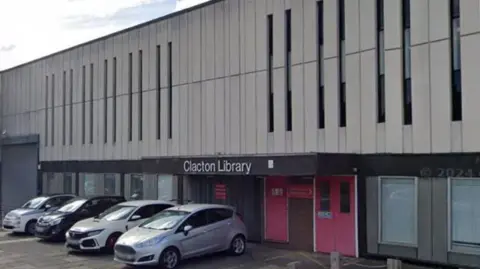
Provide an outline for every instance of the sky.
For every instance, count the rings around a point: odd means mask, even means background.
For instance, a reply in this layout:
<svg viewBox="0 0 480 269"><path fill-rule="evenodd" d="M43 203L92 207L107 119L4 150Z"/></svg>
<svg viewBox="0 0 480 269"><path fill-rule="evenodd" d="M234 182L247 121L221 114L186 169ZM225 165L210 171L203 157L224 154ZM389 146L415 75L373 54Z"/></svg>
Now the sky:
<svg viewBox="0 0 480 269"><path fill-rule="evenodd" d="M0 0L0 70L4 70L47 55L111 33L158 17L208 1L209 0L45 0L41 1L37 0Z"/></svg>

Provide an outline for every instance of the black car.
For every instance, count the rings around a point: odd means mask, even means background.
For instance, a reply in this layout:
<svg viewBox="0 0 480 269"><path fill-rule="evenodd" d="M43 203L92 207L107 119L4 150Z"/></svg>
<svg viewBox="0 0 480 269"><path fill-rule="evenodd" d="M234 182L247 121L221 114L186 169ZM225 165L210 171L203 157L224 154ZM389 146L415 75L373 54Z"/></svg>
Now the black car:
<svg viewBox="0 0 480 269"><path fill-rule="evenodd" d="M98 215L107 209L119 203L126 201L123 196L96 196L94 197L89 197L85 198L79 197L71 200L61 207L54 211L47 213L38 219L35 229L35 236L48 240L64 240L66 231L72 227L78 221Z"/></svg>

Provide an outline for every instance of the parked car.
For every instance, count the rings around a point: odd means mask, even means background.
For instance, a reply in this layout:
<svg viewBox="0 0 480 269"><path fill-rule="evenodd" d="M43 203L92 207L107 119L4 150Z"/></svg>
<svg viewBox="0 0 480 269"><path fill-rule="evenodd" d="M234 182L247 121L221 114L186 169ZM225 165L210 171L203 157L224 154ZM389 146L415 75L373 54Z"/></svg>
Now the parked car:
<svg viewBox="0 0 480 269"><path fill-rule="evenodd" d="M124 233L117 241L114 247L114 260L118 262L132 266L159 265L163 268L172 269L178 266L180 260L211 253L227 250L234 255L241 255L245 252L247 233L245 225L237 215L233 207L223 205L201 204L188 204L169 208L159 213L138 226Z"/></svg>
<svg viewBox="0 0 480 269"><path fill-rule="evenodd" d="M108 209L97 216L83 220L78 222L69 229L66 234L66 247L73 250L88 251L94 251L103 250L112 251L117 239L125 232L130 229L135 227L154 215L166 209L174 206L175 203L157 200L138 200L120 203Z"/></svg>
<svg viewBox="0 0 480 269"><path fill-rule="evenodd" d="M84 219L93 217L98 215L107 209L126 200L123 196L94 196L92 197L84 198L80 197L73 199L61 207L54 211L47 213L38 219L35 229L35 236L43 239L52 240L64 240L66 231L68 230L77 222Z"/></svg>
<svg viewBox="0 0 480 269"><path fill-rule="evenodd" d="M27 233L33 235L35 232L35 225L38 218L47 212L55 210L76 196L72 194L51 194L49 195L45 195L33 198L17 209L11 211L6 214L3 220L2 225L5 230L17 233Z"/></svg>

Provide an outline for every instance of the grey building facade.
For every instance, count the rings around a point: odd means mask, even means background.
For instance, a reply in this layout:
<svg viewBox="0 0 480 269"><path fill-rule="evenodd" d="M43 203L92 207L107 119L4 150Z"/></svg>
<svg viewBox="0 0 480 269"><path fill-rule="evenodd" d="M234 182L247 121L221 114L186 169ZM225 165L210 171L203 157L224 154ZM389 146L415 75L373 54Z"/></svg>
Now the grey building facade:
<svg viewBox="0 0 480 269"><path fill-rule="evenodd" d="M257 158L317 154L312 159L318 167L291 171L292 175L356 175L357 228L355 233L358 255L381 255L448 264L480 266L480 235L477 204L480 191L480 170L476 155L480 150L479 84L480 6L479 1L407 0L213 0L207 3L74 47L11 69L0 72L2 147L2 204L5 210L19 203L11 195L21 186L31 186L26 197L42 192L104 193L108 191L130 196L141 190L143 197L162 197L185 200L203 196L190 183L199 174L215 173L186 171L178 160L210 158ZM270 173L259 168L257 181ZM329 159L339 169L326 168ZM271 173L289 175L287 169L275 171ZM18 169L19 159L26 164Z"/></svg>

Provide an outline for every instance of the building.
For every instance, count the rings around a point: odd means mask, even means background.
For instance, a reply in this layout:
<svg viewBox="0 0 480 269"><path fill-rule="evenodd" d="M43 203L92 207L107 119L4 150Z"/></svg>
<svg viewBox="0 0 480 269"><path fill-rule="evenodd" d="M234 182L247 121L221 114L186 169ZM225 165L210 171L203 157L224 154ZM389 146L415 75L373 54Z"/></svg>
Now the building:
<svg viewBox="0 0 480 269"><path fill-rule="evenodd" d="M4 210L51 186L80 193L113 191L127 195L143 190L144 196L155 197L158 193L181 200L228 203L236 206L250 229L250 239L280 246L319 252L339 251L345 255L396 257L445 264L480 266L480 239L477 203L480 192L480 128L479 83L480 57L477 51L480 44L480 2L474 1L426 0L422 1L330 0L213 0L207 3L101 38L0 73L2 112L2 202Z"/></svg>

